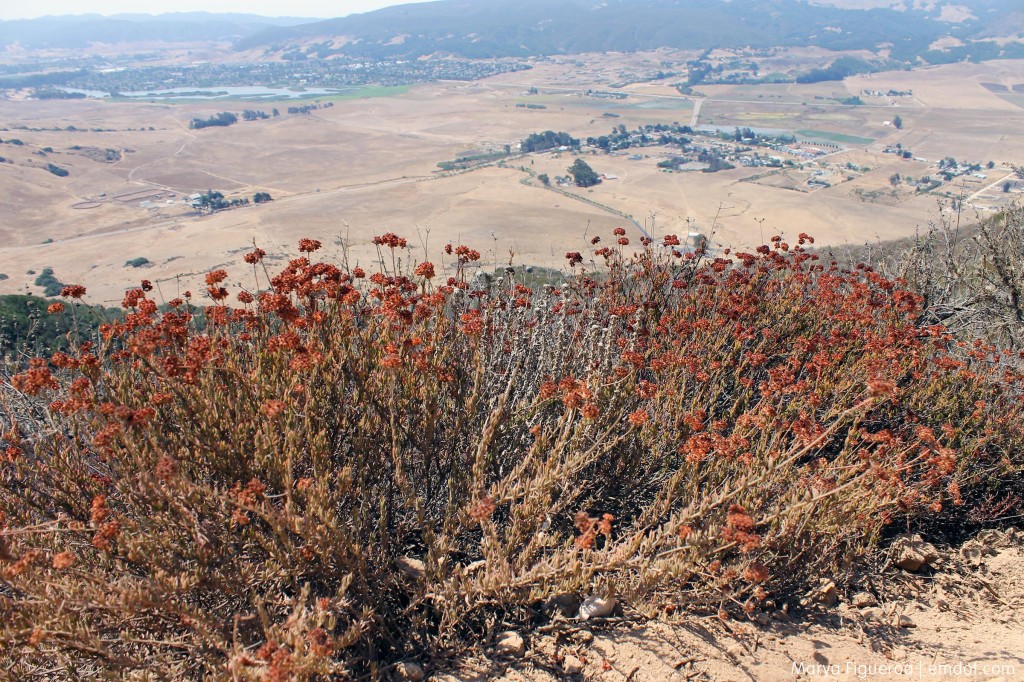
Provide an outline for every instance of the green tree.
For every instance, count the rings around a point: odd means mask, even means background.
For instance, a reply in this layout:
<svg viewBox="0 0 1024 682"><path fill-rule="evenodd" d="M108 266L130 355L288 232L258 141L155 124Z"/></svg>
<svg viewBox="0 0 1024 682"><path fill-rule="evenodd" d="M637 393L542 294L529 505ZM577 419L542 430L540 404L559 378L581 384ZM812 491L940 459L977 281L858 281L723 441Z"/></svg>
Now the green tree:
<svg viewBox="0 0 1024 682"><path fill-rule="evenodd" d="M1003 193L1009 193L1010 190L1013 184L1009 181L1007 181L1003 183L1002 188Z"/></svg>
<svg viewBox="0 0 1024 682"><path fill-rule="evenodd" d="M193 206L200 212L214 212L231 206L230 202L225 199L222 193L211 189L206 193L201 195L199 199L193 202Z"/></svg>
<svg viewBox="0 0 1024 682"><path fill-rule="evenodd" d="M894 173L889 179L891 185L895 186L899 185L901 181L901 177L899 173Z"/></svg>
<svg viewBox="0 0 1024 682"><path fill-rule="evenodd" d="M542 133L534 133L530 135L522 141L521 146L522 151L527 153L543 151L554 148L565 147L574 149L578 149L580 145L580 141L565 132L556 132L548 130Z"/></svg>
<svg viewBox="0 0 1024 682"><path fill-rule="evenodd" d="M548 186L550 185L550 179L548 175L543 173L539 175L538 174L538 179L543 185Z"/></svg>
<svg viewBox="0 0 1024 682"><path fill-rule="evenodd" d="M52 268L46 266L34 280L34 284L38 287L42 287L44 291L44 295L48 297L54 297L59 295L65 285L55 276Z"/></svg>
<svg viewBox="0 0 1024 682"><path fill-rule="evenodd" d="M256 192L253 197L253 203L258 204L264 203L272 201L272 198L270 194L266 192Z"/></svg>
<svg viewBox="0 0 1024 682"><path fill-rule="evenodd" d="M213 115L206 119L192 118L189 124L189 129L202 129L208 127L225 127L237 123L238 119L237 115L230 112L222 112L217 114Z"/></svg>
<svg viewBox="0 0 1024 682"><path fill-rule="evenodd" d="M602 181L599 176L584 159L577 159L567 170L572 177L576 185L584 188L593 186L598 184Z"/></svg>
<svg viewBox="0 0 1024 682"><path fill-rule="evenodd" d="M902 129L903 125L903 121L901 117L898 115L893 119L892 124L898 129Z"/></svg>

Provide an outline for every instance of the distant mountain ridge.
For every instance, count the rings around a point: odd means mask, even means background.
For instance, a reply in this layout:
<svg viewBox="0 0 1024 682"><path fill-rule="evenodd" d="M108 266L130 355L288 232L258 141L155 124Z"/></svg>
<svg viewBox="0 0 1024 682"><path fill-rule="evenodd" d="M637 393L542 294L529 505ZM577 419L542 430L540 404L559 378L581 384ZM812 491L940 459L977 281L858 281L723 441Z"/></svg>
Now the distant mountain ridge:
<svg viewBox="0 0 1024 682"><path fill-rule="evenodd" d="M52 16L30 19L0 21L0 47L19 45L28 49L60 48L65 49L85 48L94 43L120 43L153 41L176 42L234 42L271 27L286 27L298 24L307 24L316 20L310 18L284 17L269 18L250 14L189 12L153 15L143 14L124 14L105 16L95 14Z"/></svg>
<svg viewBox="0 0 1024 682"><path fill-rule="evenodd" d="M412 59L432 55L451 55L470 58L520 57L611 51L629 52L659 48L704 49L719 47L780 47L813 45L836 50L888 48L893 60L915 64L922 55L928 62L1024 56L1024 43L971 42L1024 35L1024 13L1018 0L557 0L435 0L324 20L244 14L185 13L58 16L26 20L0 21L0 50L13 44L29 49L86 48L95 43L115 44L148 42L228 44L261 58L309 59L341 56L359 59ZM965 47L941 54L928 46L946 35L965 42Z"/></svg>
<svg viewBox="0 0 1024 682"><path fill-rule="evenodd" d="M851 0L684 0L442 0L427 3L395 6L372 12L294 26L268 28L236 42L236 49L303 50L306 56L322 57L334 54L379 58L412 58L439 53L470 57L513 57L601 51L631 51L668 47L687 49L816 45L833 49L873 49L890 42L896 59L909 59L927 50L930 43L947 34L964 40L998 32L1004 18L1020 10L1019 0L913 0L867 9L848 9L838 6Z"/></svg>

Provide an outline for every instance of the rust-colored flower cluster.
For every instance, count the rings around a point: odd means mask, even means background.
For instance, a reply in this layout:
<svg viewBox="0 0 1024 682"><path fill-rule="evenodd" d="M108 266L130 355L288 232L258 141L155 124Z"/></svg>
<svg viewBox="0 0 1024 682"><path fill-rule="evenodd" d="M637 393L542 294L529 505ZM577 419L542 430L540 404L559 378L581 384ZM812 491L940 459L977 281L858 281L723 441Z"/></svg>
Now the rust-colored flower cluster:
<svg viewBox="0 0 1024 682"><path fill-rule="evenodd" d="M600 518L592 517L584 511L580 511L575 515L574 524L580 535L575 538L575 546L579 549L593 549L598 536L603 536L610 541L614 516L608 513L602 514Z"/></svg>

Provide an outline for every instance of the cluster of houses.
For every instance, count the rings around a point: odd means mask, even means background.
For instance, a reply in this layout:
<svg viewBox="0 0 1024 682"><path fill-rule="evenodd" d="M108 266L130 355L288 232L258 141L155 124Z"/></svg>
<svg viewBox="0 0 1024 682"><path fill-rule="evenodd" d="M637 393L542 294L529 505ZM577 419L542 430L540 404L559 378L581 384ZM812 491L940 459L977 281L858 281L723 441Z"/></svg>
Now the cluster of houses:
<svg viewBox="0 0 1024 682"><path fill-rule="evenodd" d="M870 89L863 89L860 94L865 96L882 97L888 97L892 98L897 97L905 98L914 96L911 90L904 91L892 89L886 91Z"/></svg>

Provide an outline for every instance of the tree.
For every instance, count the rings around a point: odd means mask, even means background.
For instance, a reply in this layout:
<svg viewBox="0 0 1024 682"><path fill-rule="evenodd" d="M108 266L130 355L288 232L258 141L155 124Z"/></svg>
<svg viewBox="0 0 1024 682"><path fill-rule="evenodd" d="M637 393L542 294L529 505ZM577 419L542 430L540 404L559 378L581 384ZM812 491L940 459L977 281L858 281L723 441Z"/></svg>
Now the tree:
<svg viewBox="0 0 1024 682"><path fill-rule="evenodd" d="M225 127L237 123L238 119L237 115L230 112L222 112L217 114L213 115L206 119L201 119L195 118L190 121L189 126L190 129L202 129L208 127Z"/></svg>
<svg viewBox="0 0 1024 682"><path fill-rule="evenodd" d="M253 203L258 204L264 203L272 201L272 198L270 194L265 192L256 192L253 197Z"/></svg>
<svg viewBox="0 0 1024 682"><path fill-rule="evenodd" d="M193 206L197 211L210 213L227 208L232 204L224 198L222 193L211 189L194 201Z"/></svg>
<svg viewBox="0 0 1024 682"><path fill-rule="evenodd" d="M1009 193L1010 190L1013 184L1009 181L1007 181L1003 183L1002 188L1003 193Z"/></svg>
<svg viewBox="0 0 1024 682"><path fill-rule="evenodd" d="M538 176L538 179L543 185L548 186L550 185L550 179L548 175L543 173Z"/></svg>
<svg viewBox="0 0 1024 682"><path fill-rule="evenodd" d="M593 186L598 184L602 181L599 176L590 166L587 162L582 159L577 159L567 170L573 178L575 185L584 188Z"/></svg>
<svg viewBox="0 0 1024 682"><path fill-rule="evenodd" d="M898 129L902 129L903 125L903 121L901 117L898 115L893 119L892 123L894 127Z"/></svg>
<svg viewBox="0 0 1024 682"><path fill-rule="evenodd" d="M894 173L889 179L891 185L895 186L899 185L901 181L901 177L899 173Z"/></svg>
<svg viewBox="0 0 1024 682"><path fill-rule="evenodd" d="M567 133L563 132L555 132L549 130L539 134L534 132L522 141L521 146L522 151L527 153L543 151L554 148L564 147L576 149L580 146L580 141Z"/></svg>

